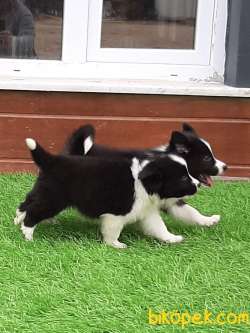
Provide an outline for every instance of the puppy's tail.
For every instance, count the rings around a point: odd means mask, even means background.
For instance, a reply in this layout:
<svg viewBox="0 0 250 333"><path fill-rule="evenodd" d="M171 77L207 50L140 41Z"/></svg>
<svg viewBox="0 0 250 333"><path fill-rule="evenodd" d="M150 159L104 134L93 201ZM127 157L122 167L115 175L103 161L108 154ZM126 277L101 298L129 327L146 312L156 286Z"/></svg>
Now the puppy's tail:
<svg viewBox="0 0 250 333"><path fill-rule="evenodd" d="M34 161L39 167L41 169L44 171L48 170L51 166L55 156L44 150L35 140L31 138L27 138L25 141L27 146L29 149L31 153L31 155Z"/></svg>
<svg viewBox="0 0 250 333"><path fill-rule="evenodd" d="M78 128L78 129L73 132L66 142L63 152L64 154L75 155L87 155L93 145L95 136L95 130L93 126L89 124L88 124Z"/></svg>

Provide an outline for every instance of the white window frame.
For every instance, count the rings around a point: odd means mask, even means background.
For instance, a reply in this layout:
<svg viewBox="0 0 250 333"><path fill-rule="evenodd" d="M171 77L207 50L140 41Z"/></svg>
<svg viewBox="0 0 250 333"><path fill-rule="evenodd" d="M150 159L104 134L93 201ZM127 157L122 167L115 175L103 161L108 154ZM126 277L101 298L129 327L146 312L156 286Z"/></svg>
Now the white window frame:
<svg viewBox="0 0 250 333"><path fill-rule="evenodd" d="M126 57L120 62L112 60L114 62L103 62L99 59L89 59L93 50L93 41L90 36L93 32L93 20L96 20L96 15L91 16L91 12L99 0L64 0L63 42L62 55L62 61L48 60L30 60L8 59L0 59L0 84L2 79L12 79L15 86L21 87L28 79L33 79L33 87L39 87L41 79L48 80L57 80L56 86L56 90L64 89L66 82L75 80L71 90L79 90L79 85L83 84L83 80L109 79L138 80L146 79L155 80L187 81L198 82L202 81L223 82L225 55L225 40L227 16L227 0L200 0L200 2L206 3L210 1L214 2L214 12L209 19L209 23L212 16L212 21L210 41L206 40L203 45L203 49L208 50L206 61L201 64L181 63L183 64L157 63L140 63L126 61ZM53 91L53 82L49 88ZM200 11L203 11L203 7L201 7Z"/></svg>
<svg viewBox="0 0 250 333"><path fill-rule="evenodd" d="M215 0L198 0L198 4L196 21L194 49L150 49L116 48L102 48L100 47L102 24L103 0L93 0L90 2L89 13L88 46L87 57L87 61L106 62L133 63L145 63L177 65L209 65L211 50L211 38L213 31Z"/></svg>

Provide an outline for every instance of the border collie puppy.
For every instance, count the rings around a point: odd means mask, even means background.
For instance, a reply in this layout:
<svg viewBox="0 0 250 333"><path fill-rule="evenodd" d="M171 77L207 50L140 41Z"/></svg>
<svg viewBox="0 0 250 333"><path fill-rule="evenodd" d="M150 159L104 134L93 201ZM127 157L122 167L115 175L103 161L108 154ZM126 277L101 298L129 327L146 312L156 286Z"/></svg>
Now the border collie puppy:
<svg viewBox="0 0 250 333"><path fill-rule="evenodd" d="M163 201L170 206L179 199L196 193L199 182L189 174L185 160L173 154L157 159L152 160L148 159L140 160L136 158L129 159L121 158L108 159L99 157L87 158L72 156L53 155L44 150L41 146L32 139L26 139L26 143L31 152L32 158L41 170L39 177L32 190L27 196L25 202L20 205L14 223L21 224L21 230L27 240L32 240L34 230L37 224L43 220L54 216L67 207L75 207L82 213L90 217L101 218L102 226L101 231L105 243L117 248L125 248L125 244L121 243L118 239L123 228L127 224L139 221L144 233L166 243L175 243L183 241L183 237L170 233L167 228L159 213L159 204Z"/></svg>
<svg viewBox="0 0 250 333"><path fill-rule="evenodd" d="M183 132L174 131L171 136L170 143L159 147L145 150L129 149L120 149L112 148L100 145L94 143L95 131L92 125L85 125L76 130L70 137L66 143L63 154L74 155L103 156L112 158L116 156L121 156L129 158L135 157L142 159L163 157L170 153L176 154L185 159L190 173L193 177L197 179L206 186L212 186L212 180L211 176L220 175L227 169L227 165L215 158L210 145L204 139L200 138L193 128L189 124L183 123ZM180 200L170 207L166 207L163 203L162 208L175 218L187 223L205 226L211 226L219 222L220 215L206 216L202 215L194 208L187 204L182 200Z"/></svg>

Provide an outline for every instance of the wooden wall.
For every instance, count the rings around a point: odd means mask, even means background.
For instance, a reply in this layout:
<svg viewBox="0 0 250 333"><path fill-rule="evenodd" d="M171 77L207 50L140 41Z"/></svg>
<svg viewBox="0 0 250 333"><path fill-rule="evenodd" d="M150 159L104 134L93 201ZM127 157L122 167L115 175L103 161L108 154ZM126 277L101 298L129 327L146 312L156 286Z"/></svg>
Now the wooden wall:
<svg viewBox="0 0 250 333"><path fill-rule="evenodd" d="M35 170L24 142L25 137L33 137L52 152L56 152L60 150L66 137L72 130L85 123L91 123L95 125L97 130L97 142L120 147L148 147L158 145L167 142L172 130L180 129L183 121L189 122L197 129L198 133L210 142L217 157L229 164L230 168L226 175L231 176L245 176L250 177L250 100L246 98L225 98L178 96L80 93L2 91L0 93L0 171L20 171Z"/></svg>

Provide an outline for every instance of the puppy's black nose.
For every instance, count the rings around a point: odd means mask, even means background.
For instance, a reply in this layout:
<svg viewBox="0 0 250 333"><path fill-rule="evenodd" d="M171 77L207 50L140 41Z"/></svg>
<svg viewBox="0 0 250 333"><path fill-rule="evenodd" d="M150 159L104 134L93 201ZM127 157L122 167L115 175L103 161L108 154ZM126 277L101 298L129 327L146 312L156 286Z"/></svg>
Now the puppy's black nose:
<svg viewBox="0 0 250 333"><path fill-rule="evenodd" d="M223 167L223 171L226 171L228 168L229 167L225 164Z"/></svg>

